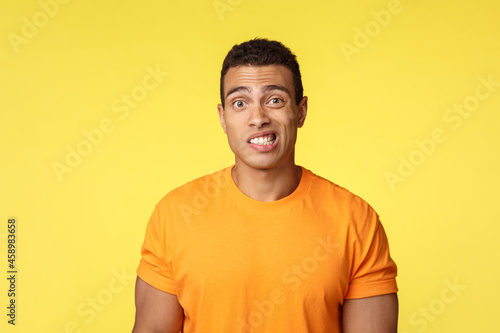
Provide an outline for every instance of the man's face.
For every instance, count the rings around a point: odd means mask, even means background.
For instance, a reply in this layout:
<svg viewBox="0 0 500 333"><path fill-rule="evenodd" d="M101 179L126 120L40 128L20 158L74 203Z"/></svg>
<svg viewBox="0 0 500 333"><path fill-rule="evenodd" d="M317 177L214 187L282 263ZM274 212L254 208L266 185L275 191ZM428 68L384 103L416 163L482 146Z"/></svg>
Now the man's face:
<svg viewBox="0 0 500 333"><path fill-rule="evenodd" d="M227 134L230 147L235 155L236 165L242 163L254 169L270 169L287 164L294 165L294 150L298 128L302 127L307 113L307 97L303 98L299 105L295 104L294 88L291 70L281 65L270 65L268 66L241 66L230 68L224 78L224 87L225 109L219 103L218 108L220 121L225 133Z"/></svg>

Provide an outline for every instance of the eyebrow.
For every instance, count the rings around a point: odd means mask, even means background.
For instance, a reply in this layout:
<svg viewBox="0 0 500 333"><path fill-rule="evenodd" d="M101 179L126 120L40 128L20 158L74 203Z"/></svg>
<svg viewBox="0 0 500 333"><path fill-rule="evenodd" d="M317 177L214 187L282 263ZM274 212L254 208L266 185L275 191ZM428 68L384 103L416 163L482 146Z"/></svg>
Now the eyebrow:
<svg viewBox="0 0 500 333"><path fill-rule="evenodd" d="M286 87L279 85L266 85L260 90L263 92L267 92L271 91L276 90L282 91L286 93L290 96L291 96L290 92Z"/></svg>
<svg viewBox="0 0 500 333"><path fill-rule="evenodd" d="M283 91L284 92L291 96L290 92L286 87L279 85L266 85L260 90L263 92L267 92L275 90ZM242 91L250 93L251 89L247 86L238 86L229 90L226 96L226 100L231 94Z"/></svg>
<svg viewBox="0 0 500 333"><path fill-rule="evenodd" d="M232 94L236 93L237 92L245 91L249 93L250 93L250 88L246 86L236 86L238 87L234 87L228 91L227 96L226 94L226 99Z"/></svg>

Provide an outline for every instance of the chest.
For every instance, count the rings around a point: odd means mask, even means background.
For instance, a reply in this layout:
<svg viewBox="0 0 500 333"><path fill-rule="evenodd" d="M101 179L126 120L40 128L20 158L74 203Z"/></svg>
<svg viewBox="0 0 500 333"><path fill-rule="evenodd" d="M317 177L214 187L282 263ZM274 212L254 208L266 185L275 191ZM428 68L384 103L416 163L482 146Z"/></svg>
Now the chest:
<svg viewBox="0 0 500 333"><path fill-rule="evenodd" d="M300 215L292 214L286 217L258 215L237 216L193 225L186 231L185 242L173 244L171 251L174 275L179 292L179 298L203 300L211 304L218 304L225 307L246 304L252 307L252 301L261 299L294 300L295 304L321 301L330 304L337 304L342 301L348 285L348 274L349 264L344 253L345 245L341 231L331 226L331 221L313 221Z"/></svg>

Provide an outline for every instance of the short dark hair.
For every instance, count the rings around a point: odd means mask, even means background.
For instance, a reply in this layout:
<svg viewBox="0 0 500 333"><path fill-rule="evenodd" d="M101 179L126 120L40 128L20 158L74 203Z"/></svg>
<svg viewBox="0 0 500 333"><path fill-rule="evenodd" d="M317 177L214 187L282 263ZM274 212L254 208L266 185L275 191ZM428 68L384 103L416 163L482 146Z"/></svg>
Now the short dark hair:
<svg viewBox="0 0 500 333"><path fill-rule="evenodd" d="M253 66L282 65L290 69L293 78L295 97L295 101L298 106L303 97L303 88L299 66L295 56L288 47L277 41L273 41L266 39L256 38L233 46L226 56L224 60L221 72L220 85L221 106L225 107L224 94L224 78L229 69L233 67L249 65Z"/></svg>

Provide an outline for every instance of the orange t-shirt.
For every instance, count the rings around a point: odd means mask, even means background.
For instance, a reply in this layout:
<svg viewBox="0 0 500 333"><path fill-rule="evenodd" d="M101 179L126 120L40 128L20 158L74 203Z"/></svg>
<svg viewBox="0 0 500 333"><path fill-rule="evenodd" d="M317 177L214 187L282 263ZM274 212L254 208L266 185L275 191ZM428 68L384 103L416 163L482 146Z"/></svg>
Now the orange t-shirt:
<svg viewBox="0 0 500 333"><path fill-rule="evenodd" d="M340 312L344 299L369 297L397 292L396 280L397 268L390 256L386 235L377 214L365 201L341 187L302 168L302 177L296 190L285 198L272 202L261 202L248 197L240 191L232 179L231 167L192 181L168 193L157 205L149 221L142 250L142 258L137 271L139 277L157 289L176 295L184 311L183 332L217 332L221 333L258 332L341 332Z"/></svg>

